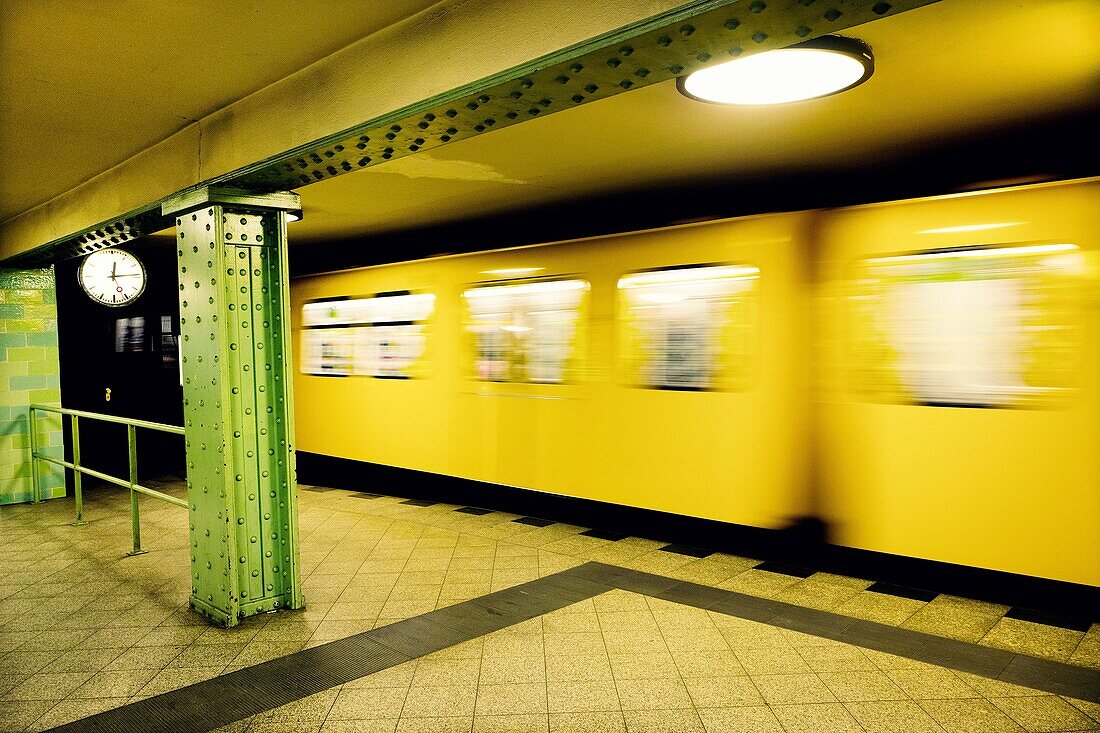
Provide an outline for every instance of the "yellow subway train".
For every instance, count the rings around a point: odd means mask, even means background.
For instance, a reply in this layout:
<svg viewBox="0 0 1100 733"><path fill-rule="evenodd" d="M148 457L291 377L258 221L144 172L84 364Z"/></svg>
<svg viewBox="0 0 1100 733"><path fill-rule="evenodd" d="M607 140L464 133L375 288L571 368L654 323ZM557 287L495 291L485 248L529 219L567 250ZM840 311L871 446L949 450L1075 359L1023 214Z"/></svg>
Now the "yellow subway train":
<svg viewBox="0 0 1100 733"><path fill-rule="evenodd" d="M292 281L297 449L302 452L420 471L569 497L757 528L780 529L796 518L817 517L829 528L829 541L848 548L1094 586L1100 578L1100 179L1084 179L829 210L762 215L522 248L428 259L299 278Z"/></svg>

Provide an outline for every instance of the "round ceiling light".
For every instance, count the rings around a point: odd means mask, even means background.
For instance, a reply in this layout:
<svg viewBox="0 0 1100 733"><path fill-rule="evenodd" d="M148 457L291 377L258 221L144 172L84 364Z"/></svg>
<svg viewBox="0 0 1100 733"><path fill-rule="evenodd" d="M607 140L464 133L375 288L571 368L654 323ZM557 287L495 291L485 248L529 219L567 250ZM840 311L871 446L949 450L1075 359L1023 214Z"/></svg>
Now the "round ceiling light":
<svg viewBox="0 0 1100 733"><path fill-rule="evenodd" d="M695 100L728 105L767 105L787 103L823 97L853 88L867 80L873 72L874 64L870 46L858 40L839 36L825 36L784 48L765 52L699 70L679 79L677 85L683 94Z"/></svg>

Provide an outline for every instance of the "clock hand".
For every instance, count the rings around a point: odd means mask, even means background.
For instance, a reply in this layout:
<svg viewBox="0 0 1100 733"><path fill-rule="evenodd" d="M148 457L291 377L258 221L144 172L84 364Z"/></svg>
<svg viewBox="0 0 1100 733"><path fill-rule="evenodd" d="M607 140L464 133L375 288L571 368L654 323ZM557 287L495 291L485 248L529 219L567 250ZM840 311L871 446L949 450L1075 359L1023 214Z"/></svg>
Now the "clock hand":
<svg viewBox="0 0 1100 733"><path fill-rule="evenodd" d="M113 262L112 264L111 279L114 280L116 279L116 274L117 262Z"/></svg>

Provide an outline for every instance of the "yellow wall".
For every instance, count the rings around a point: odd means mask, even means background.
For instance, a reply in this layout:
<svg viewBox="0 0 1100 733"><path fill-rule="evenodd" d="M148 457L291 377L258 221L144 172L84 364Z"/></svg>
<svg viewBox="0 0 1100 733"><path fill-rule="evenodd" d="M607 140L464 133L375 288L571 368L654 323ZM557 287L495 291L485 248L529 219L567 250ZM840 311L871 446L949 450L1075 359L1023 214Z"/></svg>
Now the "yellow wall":
<svg viewBox="0 0 1100 733"><path fill-rule="evenodd" d="M823 218L820 232L822 252L821 335L824 393L823 430L827 480L822 491L827 517L834 521L838 542L851 546L1081 583L1100 584L1100 310L1096 285L1100 268L1100 182L1092 181L836 210ZM957 246L1006 243L1072 243L1084 250L1090 267L1077 294L1084 321L1078 392L1063 406L1047 409L964 409L864 402L856 397L844 368L844 310L833 286L851 276L855 260L870 256ZM967 232L921 234L928 229L1011 222L1005 227Z"/></svg>
<svg viewBox="0 0 1100 733"><path fill-rule="evenodd" d="M429 324L428 378L404 381L295 375L298 446L301 450L702 517L767 527L781 526L787 517L802 513L801 451L806 382L799 351L805 348L802 274L798 249L809 215L760 217L557 245L415 262L294 280L292 290L296 336L304 300L400 289L432 291L437 295L435 314ZM760 323L754 382L747 391L698 393L644 390L618 383L613 367L617 278L631 270L710 262L744 263L760 267ZM469 380L469 367L463 363L461 292L472 283L494 279L481 271L511 267L545 267L541 275L575 275L591 281L584 380L568 385L502 384Z"/></svg>

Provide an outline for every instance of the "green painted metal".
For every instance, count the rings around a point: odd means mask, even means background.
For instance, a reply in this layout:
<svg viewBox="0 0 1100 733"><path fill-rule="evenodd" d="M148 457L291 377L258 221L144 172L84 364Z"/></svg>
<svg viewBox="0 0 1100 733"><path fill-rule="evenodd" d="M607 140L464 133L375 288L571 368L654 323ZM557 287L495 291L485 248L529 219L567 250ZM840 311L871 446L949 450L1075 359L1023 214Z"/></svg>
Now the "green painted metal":
<svg viewBox="0 0 1100 733"><path fill-rule="evenodd" d="M185 198L213 186L234 187L262 195L299 187L416 153L686 75L694 70L752 53L776 49L930 4L935 0L696 0L677 8L372 119L355 126L203 182L165 200ZM91 252L160 230L169 224L160 205L146 205L114 219L77 232L13 259L24 265Z"/></svg>
<svg viewBox="0 0 1100 733"><path fill-rule="evenodd" d="M74 484L74 494L76 517L72 524L77 527L88 523L83 519L82 472L75 469L73 474ZM73 466L81 466L81 448L79 426L79 415L73 414L70 419L72 444L73 448Z"/></svg>
<svg viewBox="0 0 1100 733"><path fill-rule="evenodd" d="M127 427L127 433L131 511L131 517L133 550L127 554L131 556L141 555L147 552L141 548L140 519L140 510L138 498L139 494L135 488L138 484L136 426L130 423Z"/></svg>
<svg viewBox="0 0 1100 733"><path fill-rule="evenodd" d="M32 503L37 504L41 502L40 493L40 480L38 464L34 459L37 452L37 418L36 411L32 406L29 412L29 429L30 433L29 438L30 449L32 458L31 463L32 485Z"/></svg>
<svg viewBox="0 0 1100 733"><path fill-rule="evenodd" d="M132 425L138 428L149 429L157 431L181 435L186 434L183 427L161 423L97 413L86 411L41 404L35 404L31 406L34 410L61 415L67 415L77 417L84 417L103 422L126 425Z"/></svg>
<svg viewBox="0 0 1100 733"><path fill-rule="evenodd" d="M286 210L301 210L297 195L281 193L270 197L240 197L240 192L211 189L198 198L193 195L165 203L164 214L175 216L180 285L180 320L183 343L184 400L192 562L192 607L221 625L234 626L243 617L282 608L300 608L303 604L300 586L291 386L286 249Z"/></svg>
<svg viewBox="0 0 1100 733"><path fill-rule="evenodd" d="M74 450L72 463L45 453L40 448L37 437L33 435L29 445L31 470L37 472L39 461L73 470L76 489L76 520L71 524L84 526L82 494L80 487L80 476L85 474L186 509L189 503L170 495L137 484L136 437L128 441L130 453L130 475L128 479L122 479L81 465L79 417L127 425L128 434L138 428L142 428L183 435L185 431L182 427L146 421L38 404L28 407L31 422L38 420L35 413L40 412L70 416Z"/></svg>

